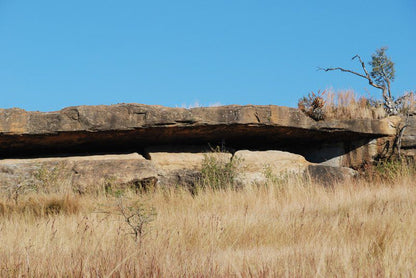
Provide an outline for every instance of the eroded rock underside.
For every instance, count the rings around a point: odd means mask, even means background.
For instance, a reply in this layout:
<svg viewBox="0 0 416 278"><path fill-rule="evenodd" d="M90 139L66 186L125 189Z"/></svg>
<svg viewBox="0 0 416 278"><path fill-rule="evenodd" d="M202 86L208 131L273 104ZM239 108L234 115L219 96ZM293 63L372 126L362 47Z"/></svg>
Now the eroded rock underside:
<svg viewBox="0 0 416 278"><path fill-rule="evenodd" d="M133 184L138 187L158 181L164 183L180 183L185 180L197 178L205 154L218 146L226 151L223 158L230 160L238 153L245 158L248 176L242 179L255 181L262 178L259 163L264 160L263 166L275 169L296 165L301 172L308 168L312 176L318 176L325 172L335 176L333 167L356 167L388 152L401 118L393 117L381 120L373 120L315 121L294 108L274 106L230 106L195 108L191 109L133 104L120 104L109 106L85 106L71 107L55 112L30 112L19 109L0 109L0 181L18 182L28 175L36 173L46 165L54 165L63 161L74 186L83 192L91 183L107 184L111 179L123 184ZM415 132L409 128L402 143L408 154L412 151ZM347 173L347 170L339 168L342 173ZM247 161L254 161L251 165Z"/></svg>

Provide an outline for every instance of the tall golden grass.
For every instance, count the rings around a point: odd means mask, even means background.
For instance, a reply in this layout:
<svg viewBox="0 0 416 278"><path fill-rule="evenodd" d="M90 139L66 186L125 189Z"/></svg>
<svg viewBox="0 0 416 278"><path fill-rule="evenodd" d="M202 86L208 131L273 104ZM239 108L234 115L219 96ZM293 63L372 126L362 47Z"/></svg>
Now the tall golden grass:
<svg viewBox="0 0 416 278"><path fill-rule="evenodd" d="M6 199L1 199L0 228L0 277L231 277L416 277L416 188L413 174L399 176L393 183L386 180L371 182L364 180L354 180L329 187L325 187L297 179L282 183L278 181L264 185L255 185L236 190L229 189L215 190L206 189L194 195L183 189L174 188L154 191L139 195L127 192L123 200L127 206L136 202L149 208L155 208L157 216L145 226L145 231L140 241L135 240L125 218L120 214L117 197L101 195L86 195L80 196L64 194L49 196L33 194L21 197L17 204ZM56 210L49 211L38 207L46 208L52 201Z"/></svg>
<svg viewBox="0 0 416 278"><path fill-rule="evenodd" d="M384 110L382 102L373 100L369 98L359 95L352 90L337 91L331 90L326 90L316 94L315 98L319 98L322 101L324 118L327 119L337 119L341 120L348 119L378 119L385 118L387 115ZM416 108L416 100L414 92L407 92L407 97L403 103L399 108L404 115L408 111L414 112ZM299 108L304 111L305 109L301 100L299 103ZM308 95L309 102L312 102L311 95ZM310 110L309 113L313 113Z"/></svg>
<svg viewBox="0 0 416 278"><path fill-rule="evenodd" d="M325 104L324 109L326 117L330 119L376 119L383 118L386 116L382 104L377 107L372 106L367 98L358 96L355 92L351 90L341 91L334 92L334 91L329 90L325 92L324 96Z"/></svg>

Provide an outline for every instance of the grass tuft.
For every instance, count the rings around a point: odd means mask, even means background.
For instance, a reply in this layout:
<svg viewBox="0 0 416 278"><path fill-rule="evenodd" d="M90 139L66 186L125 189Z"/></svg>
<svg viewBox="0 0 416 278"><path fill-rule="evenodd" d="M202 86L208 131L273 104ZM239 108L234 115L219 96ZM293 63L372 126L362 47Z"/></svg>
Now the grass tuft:
<svg viewBox="0 0 416 278"><path fill-rule="evenodd" d="M80 205L79 198L69 194L65 195L45 195L41 194L37 195L33 195L29 196L22 200L17 203L9 200L0 200L0 215L5 216L25 214L31 215L37 217L41 217L56 214L74 214L78 213L80 209Z"/></svg>

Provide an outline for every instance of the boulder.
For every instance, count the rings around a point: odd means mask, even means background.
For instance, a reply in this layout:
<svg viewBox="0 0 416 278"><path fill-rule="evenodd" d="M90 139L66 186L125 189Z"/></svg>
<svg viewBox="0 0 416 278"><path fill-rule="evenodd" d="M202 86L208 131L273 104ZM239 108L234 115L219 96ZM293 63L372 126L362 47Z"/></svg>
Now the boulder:
<svg viewBox="0 0 416 278"><path fill-rule="evenodd" d="M105 155L43 158L31 159L6 159L0 160L0 181L7 186L13 186L30 183L40 187L53 186L57 189L65 185L71 189L81 193L105 189L111 190L112 186L118 187L123 186L144 187L149 186L149 183L155 183L157 178L157 172L151 161L147 160L142 156L136 153L121 155Z"/></svg>
<svg viewBox="0 0 416 278"><path fill-rule="evenodd" d="M350 168L346 167L335 167L324 165L309 165L307 168L307 174L314 182L328 186L340 182L352 179L358 176L358 172Z"/></svg>
<svg viewBox="0 0 416 278"><path fill-rule="evenodd" d="M239 182L243 184L260 183L264 183L270 181L270 179L280 178L292 175L302 175L311 178L314 182L328 184L349 179L358 175L358 174L355 170L345 167L335 167L319 164L314 164L307 161L303 156L281 151L251 151L246 150L242 151L237 151L234 155L234 159L238 159L241 169L241 171L237 178Z"/></svg>
<svg viewBox="0 0 416 278"><path fill-rule="evenodd" d="M199 146L182 146L179 145L175 146L159 146L146 149L146 152L148 156L157 169L159 178L162 184L167 186L176 185L184 185L188 187L194 187L196 182L200 179L204 161L209 157L213 158L224 163L229 162L232 156L231 153L210 151L208 148Z"/></svg>
<svg viewBox="0 0 416 278"><path fill-rule="evenodd" d="M239 181L244 184L257 183L263 183L272 177L280 177L287 174L303 174L310 163L306 161L306 160L303 156L287 152L270 150L268 151L256 151L242 150L235 153L233 159L237 159L241 171L238 177Z"/></svg>
<svg viewBox="0 0 416 278"><path fill-rule="evenodd" d="M416 162L416 112L412 111L408 118L403 117L402 119L402 123L407 123L407 126L403 134L403 135L401 143L401 154L403 154L409 162Z"/></svg>

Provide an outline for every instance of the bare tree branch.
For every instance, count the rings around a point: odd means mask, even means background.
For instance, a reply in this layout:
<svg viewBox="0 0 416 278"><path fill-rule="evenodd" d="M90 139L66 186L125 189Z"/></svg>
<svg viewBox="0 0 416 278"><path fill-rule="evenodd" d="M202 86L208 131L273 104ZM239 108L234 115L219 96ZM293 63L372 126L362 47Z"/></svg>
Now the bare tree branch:
<svg viewBox="0 0 416 278"><path fill-rule="evenodd" d="M357 54L351 59L353 60L357 58L358 58L363 69L366 75L365 77L369 82L370 85L376 88L383 90L383 94L384 93L385 87L380 86L375 83L374 82L372 79L365 66L365 64L359 55Z"/></svg>
<svg viewBox="0 0 416 278"><path fill-rule="evenodd" d="M339 67L333 68L318 68L321 70L328 71L339 70L343 72L348 72L356 75L366 79L368 80L370 85L376 88L383 90L383 94L384 93L385 87L377 85L372 79L365 66L365 64L359 55L357 53L351 60L358 59L365 74L366 75L361 74L357 72Z"/></svg>
<svg viewBox="0 0 416 278"><path fill-rule="evenodd" d="M371 78L367 70L366 69L365 64L362 60L360 56L358 54L356 55L351 59L353 60L357 58L358 58L364 71L366 75L367 80L368 79L372 79Z"/></svg>
<svg viewBox="0 0 416 278"><path fill-rule="evenodd" d="M399 105L408 98L410 97L410 94L408 93L405 94L396 99L395 102Z"/></svg>
<svg viewBox="0 0 416 278"><path fill-rule="evenodd" d="M322 70L326 72L330 71L339 70L343 72L348 72L354 74L363 78L367 79L367 77L359 73L346 69L339 67L335 67L337 68L319 68L319 70Z"/></svg>
<svg viewBox="0 0 416 278"><path fill-rule="evenodd" d="M405 131L406 128L410 126L409 119L409 112L407 112L406 117L406 119L402 127L400 123L396 128L396 134L395 139L393 145L393 151L392 156L394 153L394 149L397 149L397 154L399 159L402 160L401 151L401 146L403 135Z"/></svg>

